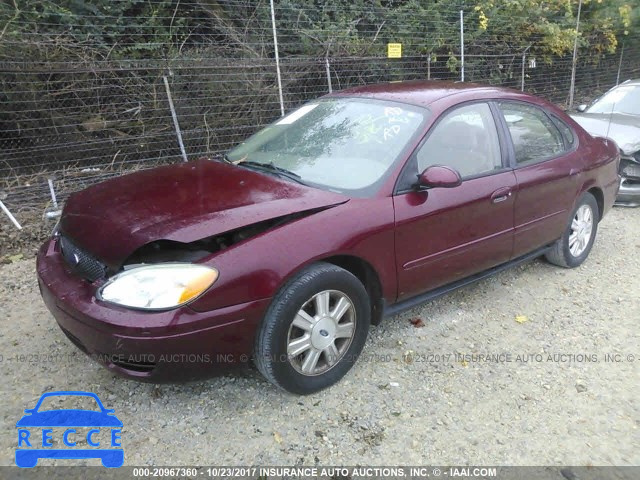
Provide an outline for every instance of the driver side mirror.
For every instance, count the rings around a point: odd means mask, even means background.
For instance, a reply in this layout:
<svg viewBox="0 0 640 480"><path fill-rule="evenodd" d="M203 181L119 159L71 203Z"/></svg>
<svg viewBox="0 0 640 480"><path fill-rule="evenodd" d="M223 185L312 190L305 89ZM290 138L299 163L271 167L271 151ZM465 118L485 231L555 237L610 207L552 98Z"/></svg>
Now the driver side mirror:
<svg viewBox="0 0 640 480"><path fill-rule="evenodd" d="M577 109L579 112L583 112L587 109L587 105L586 104L582 104L578 106Z"/></svg>
<svg viewBox="0 0 640 480"><path fill-rule="evenodd" d="M459 186L462 182L460 174L454 169L450 167L438 165L427 167L418 177L418 190L424 190L428 188L453 188Z"/></svg>

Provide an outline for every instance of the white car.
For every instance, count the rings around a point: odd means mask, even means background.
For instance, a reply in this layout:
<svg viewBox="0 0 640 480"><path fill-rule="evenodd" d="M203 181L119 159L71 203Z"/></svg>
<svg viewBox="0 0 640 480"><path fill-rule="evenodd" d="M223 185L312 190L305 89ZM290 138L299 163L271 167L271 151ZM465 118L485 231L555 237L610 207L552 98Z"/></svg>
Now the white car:
<svg viewBox="0 0 640 480"><path fill-rule="evenodd" d="M621 154L620 174L621 178L620 189L616 201L616 205L633 206L640 206L640 79L627 81L613 88L587 106L583 105L578 106L579 113L570 116L593 136L600 136L607 137L615 141L620 148Z"/></svg>

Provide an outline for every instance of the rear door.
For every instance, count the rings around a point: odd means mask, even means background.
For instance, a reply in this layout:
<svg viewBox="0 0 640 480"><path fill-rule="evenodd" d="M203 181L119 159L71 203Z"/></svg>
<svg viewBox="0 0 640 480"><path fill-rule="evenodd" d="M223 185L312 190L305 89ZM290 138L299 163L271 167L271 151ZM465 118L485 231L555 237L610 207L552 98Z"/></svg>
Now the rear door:
<svg viewBox="0 0 640 480"><path fill-rule="evenodd" d="M507 163L506 144L501 142L490 106L485 102L476 102L456 107L444 114L431 130L408 164L398 192L393 198L396 220L396 256L398 276L398 299L407 298L508 261L512 254L515 175ZM459 170L463 180L460 186L453 188L435 188L420 193L412 189L410 183L414 182L417 174L429 166L440 164Z"/></svg>
<svg viewBox="0 0 640 480"><path fill-rule="evenodd" d="M568 217L572 208L578 186L579 168L580 162L577 155L574 135L569 127L556 117L546 113L542 108L525 102L506 101L497 103L502 119L512 142L510 149L517 185L515 193L515 207L514 257L518 257L552 242L561 236L567 225Z"/></svg>

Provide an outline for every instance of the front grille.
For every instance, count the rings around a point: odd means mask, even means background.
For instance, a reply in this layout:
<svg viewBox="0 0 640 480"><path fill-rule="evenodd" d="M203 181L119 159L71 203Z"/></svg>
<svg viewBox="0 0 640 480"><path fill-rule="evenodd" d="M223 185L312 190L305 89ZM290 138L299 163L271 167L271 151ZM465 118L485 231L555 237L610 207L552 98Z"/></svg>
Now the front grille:
<svg viewBox="0 0 640 480"><path fill-rule="evenodd" d="M62 254L66 262L84 278L92 282L105 277L107 271L107 267L85 251L78 247L68 238L61 234L60 239L60 245Z"/></svg>

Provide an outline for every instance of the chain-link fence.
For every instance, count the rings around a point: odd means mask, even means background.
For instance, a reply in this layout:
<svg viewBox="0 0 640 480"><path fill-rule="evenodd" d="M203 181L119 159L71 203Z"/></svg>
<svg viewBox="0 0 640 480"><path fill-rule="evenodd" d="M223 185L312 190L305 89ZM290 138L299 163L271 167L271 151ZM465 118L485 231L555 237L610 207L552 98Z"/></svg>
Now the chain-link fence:
<svg viewBox="0 0 640 480"><path fill-rule="evenodd" d="M259 128L306 101L330 91L367 83L419 79L463 80L502 85L535 93L567 107L573 62L572 51L554 52L553 39L540 33L516 36L512 30L527 20L517 16L485 24L477 5L424 2L418 11L378 2L314 2L285 2L249 1L202 2L115 0L99 11L86 3L81 11L35 9L36 23L15 3L4 7L5 26L0 35L0 184L3 202L11 208L44 207L50 195L47 179L51 179L59 199L94 182L133 170L183 160L180 142L188 159L223 152ZM628 78L640 76L640 41L631 34L613 48L602 50L577 46L575 103L580 103ZM402 43L401 58L388 58L388 43Z"/></svg>

